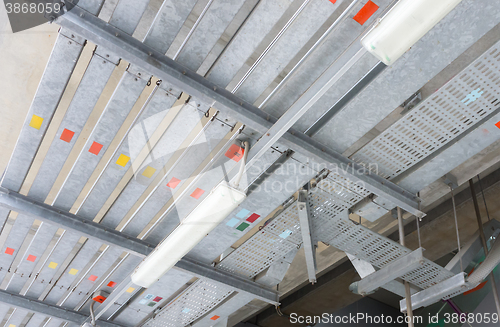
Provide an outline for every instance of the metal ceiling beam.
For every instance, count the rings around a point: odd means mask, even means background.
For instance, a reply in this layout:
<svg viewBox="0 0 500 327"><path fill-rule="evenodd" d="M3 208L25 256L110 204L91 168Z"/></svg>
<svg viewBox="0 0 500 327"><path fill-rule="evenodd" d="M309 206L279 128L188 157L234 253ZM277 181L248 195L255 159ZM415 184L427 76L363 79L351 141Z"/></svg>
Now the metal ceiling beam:
<svg viewBox="0 0 500 327"><path fill-rule="evenodd" d="M89 316L80 312L63 308L58 306L49 304L38 300L1 290L0 291L0 302L19 308L38 313L55 318L56 318L82 325L85 321L89 319ZM97 320L97 325L101 327L123 327L123 325L103 320Z"/></svg>
<svg viewBox="0 0 500 327"><path fill-rule="evenodd" d="M94 43L105 47L125 60L146 70L161 79L176 85L184 91L207 102L215 101L214 106L241 122L250 128L267 135L278 119L265 113L254 106L245 102L227 90L219 87L164 55L156 51L98 18L79 8L76 7L69 12L58 18L56 22L82 36ZM411 213L420 217L424 214L418 210L418 198L413 194L379 176L365 173L361 166L351 160L313 140L301 132L290 129L279 139L282 144L306 156L313 161L326 164L326 168L337 172L356 183L361 183L372 192ZM284 125L283 130L289 127Z"/></svg>
<svg viewBox="0 0 500 327"><path fill-rule="evenodd" d="M144 241L126 235L113 229L109 229L104 226L82 218L67 212L63 212L46 204L36 202L25 196L0 187L0 206L4 207L8 209L40 220L78 233L88 238L100 241L111 246L117 247L136 256L145 257L154 250L155 246ZM256 283L217 269L213 267L199 263L187 258L183 258L177 263L175 267L186 271L198 277L205 278L230 286L240 292L251 294L257 299L273 304L277 304L279 296L277 292L263 287Z"/></svg>
<svg viewBox="0 0 500 327"><path fill-rule="evenodd" d="M53 207L46 204L34 201L30 198L4 188L0 187L0 206L16 212L30 216L50 224L55 224L68 230L72 230L90 239L101 241L107 244L121 249L135 255L143 258L153 251L154 246L143 241L108 228L89 220L77 216L70 213L61 211Z"/></svg>

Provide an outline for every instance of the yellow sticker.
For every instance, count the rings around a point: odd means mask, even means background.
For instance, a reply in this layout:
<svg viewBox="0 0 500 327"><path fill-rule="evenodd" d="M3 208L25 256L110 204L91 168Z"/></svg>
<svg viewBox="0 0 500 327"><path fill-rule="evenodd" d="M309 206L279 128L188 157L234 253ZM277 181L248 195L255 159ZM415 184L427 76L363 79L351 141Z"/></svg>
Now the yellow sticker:
<svg viewBox="0 0 500 327"><path fill-rule="evenodd" d="M156 171L156 169L149 166L148 165L142 174L144 176L148 178L151 178L154 174Z"/></svg>
<svg viewBox="0 0 500 327"><path fill-rule="evenodd" d="M54 269L58 266L58 263L52 262L50 262L48 266L49 268Z"/></svg>
<svg viewBox="0 0 500 327"><path fill-rule="evenodd" d="M13 324L9 324L9 327L15 327L17 326Z"/></svg>
<svg viewBox="0 0 500 327"><path fill-rule="evenodd" d="M130 157L123 154L120 154L120 155L117 161L116 162L117 165L124 167L126 166L130 159Z"/></svg>
<svg viewBox="0 0 500 327"><path fill-rule="evenodd" d="M136 288L130 287L129 287L126 292L128 293L132 293L135 289Z"/></svg>
<svg viewBox="0 0 500 327"><path fill-rule="evenodd" d="M44 120L42 117L35 115L33 115L29 125L30 126L38 130L40 129Z"/></svg>
<svg viewBox="0 0 500 327"><path fill-rule="evenodd" d="M69 271L69 274L74 275L76 275L78 272L78 270L73 268Z"/></svg>

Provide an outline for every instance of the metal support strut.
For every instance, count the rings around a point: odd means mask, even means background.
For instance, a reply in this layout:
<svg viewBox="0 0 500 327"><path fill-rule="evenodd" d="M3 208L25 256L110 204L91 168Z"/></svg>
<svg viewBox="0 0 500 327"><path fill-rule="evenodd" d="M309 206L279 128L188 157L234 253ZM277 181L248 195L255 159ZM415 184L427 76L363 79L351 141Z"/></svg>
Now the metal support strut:
<svg viewBox="0 0 500 327"><path fill-rule="evenodd" d="M414 327L413 320L413 314L411 302L411 291L409 283L406 281L404 282L405 288L406 302L406 306L407 310L406 311L408 318L408 326L410 327ZM399 230L399 234L400 244L405 247L405 242L404 225L402 215L402 211L400 207L397 207L398 222Z"/></svg>
<svg viewBox="0 0 500 327"><path fill-rule="evenodd" d="M317 245L312 234L310 208L308 200L308 190L303 189L299 191L297 203L298 213L300 224L306 263L309 281L313 284L316 283L316 272L317 268L316 263L316 249Z"/></svg>

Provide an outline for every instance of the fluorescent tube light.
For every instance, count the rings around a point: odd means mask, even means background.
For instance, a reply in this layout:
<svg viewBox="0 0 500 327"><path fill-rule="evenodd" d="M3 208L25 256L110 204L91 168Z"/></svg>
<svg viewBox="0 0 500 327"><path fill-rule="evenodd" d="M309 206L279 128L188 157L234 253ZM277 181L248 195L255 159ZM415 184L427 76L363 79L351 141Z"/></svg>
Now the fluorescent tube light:
<svg viewBox="0 0 500 327"><path fill-rule="evenodd" d="M223 181L212 190L209 194L180 224L168 237L161 242L149 256L144 259L136 269L131 276L133 283L146 288L149 287L158 280L169 270L184 256L191 250L220 223L247 197L245 193L232 187L227 182Z"/></svg>
<svg viewBox="0 0 500 327"><path fill-rule="evenodd" d="M452 10L462 0L401 0L360 40L363 46L376 57L387 65L392 64Z"/></svg>

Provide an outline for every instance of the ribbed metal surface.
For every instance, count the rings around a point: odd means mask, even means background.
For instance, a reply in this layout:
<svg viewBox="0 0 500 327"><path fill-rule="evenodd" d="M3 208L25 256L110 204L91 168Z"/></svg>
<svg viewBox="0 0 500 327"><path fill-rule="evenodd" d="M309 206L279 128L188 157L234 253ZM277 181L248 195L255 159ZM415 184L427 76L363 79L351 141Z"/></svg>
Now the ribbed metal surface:
<svg viewBox="0 0 500 327"><path fill-rule="evenodd" d="M348 206L342 210L335 204L335 200L330 197L330 193L323 191L324 181L317 186L321 190L314 192L310 199L311 211L313 215L313 220L315 228L320 234L319 239L324 242L332 246L357 257L379 268L381 268L399 258L410 253L409 249L361 225L356 224L352 221L348 219ZM417 286L425 289L453 276L455 274L426 259L423 265L401 277L403 279Z"/></svg>
<svg viewBox="0 0 500 327"><path fill-rule="evenodd" d="M302 237L300 233L300 226L296 202L293 202L276 217L269 222L258 232L221 262L218 267L247 277L252 278L268 267L276 260L281 258L293 249L300 246L302 242ZM363 197L337 182L343 182L361 193L368 193L362 187L353 185L336 174L333 174L319 183L318 189L310 193L313 206L312 210L314 217L334 217L346 210L356 203L363 199ZM325 226L325 221L320 219L313 219L313 230L319 241L325 241L331 237L332 230Z"/></svg>
<svg viewBox="0 0 500 327"><path fill-rule="evenodd" d="M151 320L145 325L153 327L171 327L186 326L208 313L225 299L229 297L233 292L230 288L220 285L213 284L202 280L198 280L182 294L170 303Z"/></svg>
<svg viewBox="0 0 500 327"><path fill-rule="evenodd" d="M353 156L353 160L366 165L375 163L380 175L389 179L399 175L441 148L463 133L469 130L472 126L497 108L500 104L498 88L500 87L500 45L497 44L470 65L453 79L372 141Z"/></svg>

